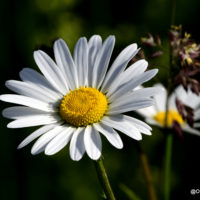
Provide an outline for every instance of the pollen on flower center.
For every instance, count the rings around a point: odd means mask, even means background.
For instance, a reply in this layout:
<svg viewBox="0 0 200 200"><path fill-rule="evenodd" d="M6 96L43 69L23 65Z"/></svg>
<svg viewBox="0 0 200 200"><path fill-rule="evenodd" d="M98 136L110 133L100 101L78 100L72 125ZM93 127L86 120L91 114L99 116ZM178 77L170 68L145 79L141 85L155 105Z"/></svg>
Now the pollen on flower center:
<svg viewBox="0 0 200 200"><path fill-rule="evenodd" d="M96 89L94 88L84 88L82 87L80 88L72 91L63 98L60 105L60 113L63 119L68 123L77 127L83 126L87 126L89 124L95 123L99 121L103 116L107 109L108 105L107 100L104 94L103 94Z"/></svg>
<svg viewBox="0 0 200 200"><path fill-rule="evenodd" d="M184 122L184 121L181 116L177 111L173 110L169 110L168 112L166 126L167 124L167 128L168 127L172 126L173 122L173 121L177 121L179 124L183 124ZM165 124L166 112L161 111L159 112L153 117L155 121L157 121L160 125L164 126Z"/></svg>

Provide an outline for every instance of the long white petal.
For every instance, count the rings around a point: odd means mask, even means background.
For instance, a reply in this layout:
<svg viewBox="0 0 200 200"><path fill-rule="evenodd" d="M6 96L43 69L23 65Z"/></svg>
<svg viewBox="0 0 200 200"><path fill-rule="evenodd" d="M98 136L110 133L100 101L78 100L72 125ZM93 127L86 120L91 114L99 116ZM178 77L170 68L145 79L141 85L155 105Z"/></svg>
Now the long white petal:
<svg viewBox="0 0 200 200"><path fill-rule="evenodd" d="M99 51L102 45L102 40L100 36L99 35L95 35L91 37L88 43L88 49L89 47L88 54L88 86L91 87L92 85L92 80L94 64Z"/></svg>
<svg viewBox="0 0 200 200"><path fill-rule="evenodd" d="M176 99L176 95L177 94L173 93L169 96L169 104L168 102L169 106L169 110L170 109L177 111L176 102L175 103ZM166 109L165 107L164 112ZM158 110L158 109L157 108L157 110Z"/></svg>
<svg viewBox="0 0 200 200"><path fill-rule="evenodd" d="M23 68L20 72L19 74L22 81L29 83L35 84L36 85L45 87L51 89L55 91L55 88L49 83L45 77L33 69L29 68Z"/></svg>
<svg viewBox="0 0 200 200"><path fill-rule="evenodd" d="M117 79L119 75L126 67L129 61L136 55L138 51L137 48L137 44L134 43L125 48L118 56L115 60L113 64L111 66L108 72L102 85L101 91L105 93L106 92L107 92L110 86L116 82L115 80Z"/></svg>
<svg viewBox="0 0 200 200"><path fill-rule="evenodd" d="M8 80L10 81L6 81L5 85L11 90L19 94L30 97L46 102L54 102L60 100L57 98L57 94L55 97L53 92L50 92L41 88L36 85L31 84L26 82L17 81L13 80Z"/></svg>
<svg viewBox="0 0 200 200"><path fill-rule="evenodd" d="M182 128L185 132L199 136L200 136L200 131L197 130L193 128L189 127L189 125L184 125Z"/></svg>
<svg viewBox="0 0 200 200"><path fill-rule="evenodd" d="M151 132L150 131L152 130L150 126L143 122L135 118L128 116L124 115L124 119L128 122L134 125L140 132L145 134L147 135L151 135Z"/></svg>
<svg viewBox="0 0 200 200"><path fill-rule="evenodd" d="M184 88L180 85L181 86L178 86L175 90L176 95L180 97L182 101L185 101L186 97L187 99L187 94Z"/></svg>
<svg viewBox="0 0 200 200"><path fill-rule="evenodd" d="M88 48L87 41L85 37L81 38L80 38L76 44L74 51L74 59L75 65L77 69L78 82L79 86L85 86L87 80L88 72Z"/></svg>
<svg viewBox="0 0 200 200"><path fill-rule="evenodd" d="M136 77L142 74L147 69L148 65L147 61L143 60L140 60L136 62L127 68L125 71L118 75L118 76L108 89L109 93L113 93L119 85L121 85L127 83Z"/></svg>
<svg viewBox="0 0 200 200"><path fill-rule="evenodd" d="M73 135L70 143L70 155L71 159L75 161L79 161L81 159L85 152L84 139L84 134L85 128L78 128Z"/></svg>
<svg viewBox="0 0 200 200"><path fill-rule="evenodd" d="M47 114L49 113L39 110L28 107L20 106L13 106L15 107L10 107L5 109L2 111L2 115L6 118L13 119L18 119L26 117L38 115L43 114Z"/></svg>
<svg viewBox="0 0 200 200"><path fill-rule="evenodd" d="M194 128L200 128L200 123L194 123Z"/></svg>
<svg viewBox="0 0 200 200"><path fill-rule="evenodd" d="M32 133L27 137L19 144L17 148L20 149L27 145L38 137L47 132L55 128L55 127L60 124L58 124L54 123L56 124L52 124L43 126Z"/></svg>
<svg viewBox="0 0 200 200"><path fill-rule="evenodd" d="M54 51L56 62L58 66L62 71L65 77L70 89L73 90L77 88L78 88L78 81L76 69L75 65L68 47L63 39L58 39L54 44Z"/></svg>
<svg viewBox="0 0 200 200"><path fill-rule="evenodd" d="M131 80L129 82L122 85L119 85L117 89L116 89L114 93L109 93L108 91L107 96L108 96L110 101L112 101L117 98L123 95L132 90L138 86L154 77L157 74L158 70L156 69L151 70L147 71Z"/></svg>
<svg viewBox="0 0 200 200"><path fill-rule="evenodd" d="M113 128L118 130L130 137L136 140L141 140L142 138L142 136L138 130L135 126L127 122L127 120L122 116L124 115L115 115L111 116L104 116L102 120L102 123L106 124L108 126L113 127Z"/></svg>
<svg viewBox="0 0 200 200"><path fill-rule="evenodd" d="M160 93L155 95L154 97L155 101L155 107L157 110L158 111L164 111L166 110L166 106L167 92L163 85L159 84L156 84L155 87L156 88L159 90L160 88L161 92Z"/></svg>
<svg viewBox="0 0 200 200"><path fill-rule="evenodd" d="M63 94L65 95L68 90L68 87L66 83L63 75L61 71L51 58L44 52L40 50L34 52L34 57L35 61L40 69L41 71L49 82L59 91Z"/></svg>
<svg viewBox="0 0 200 200"><path fill-rule="evenodd" d="M145 72L148 66L148 62L146 60L142 59L140 60L139 60L134 63L127 68L122 74L123 79L128 81L130 80L126 80L130 78L130 74L132 75L131 78L135 77Z"/></svg>
<svg viewBox="0 0 200 200"><path fill-rule="evenodd" d="M32 98L20 95L6 94L2 95L0 95L0 100L3 101L16 104L20 104L26 106L40 110L48 112L55 112L56 110L56 108L54 108L54 105L49 104Z"/></svg>
<svg viewBox="0 0 200 200"><path fill-rule="evenodd" d="M176 88L175 92L178 98L185 104L189 106L194 109L196 109L200 104L200 96L196 95L195 93L190 90L192 89L188 89L188 91L185 91L185 90L181 84L180 86Z"/></svg>
<svg viewBox="0 0 200 200"><path fill-rule="evenodd" d="M30 127L43 125L55 123L61 120L58 116L52 116L48 114L40 114L36 115L27 117L22 117L13 121L9 123L8 123L7 127L10 128L19 128Z"/></svg>
<svg viewBox="0 0 200 200"><path fill-rule="evenodd" d="M148 118L148 116L145 120L147 123L161 127L164 127L162 125L152 118Z"/></svg>
<svg viewBox="0 0 200 200"><path fill-rule="evenodd" d="M126 94L125 95L120 97L116 99L112 102L112 106L115 106L124 104L128 104L132 102L134 100L147 98L155 96L157 94L158 94L164 90L154 87L150 88L145 88L139 89L130 93Z"/></svg>
<svg viewBox="0 0 200 200"><path fill-rule="evenodd" d="M199 120L200 118L200 107L199 109L195 109L194 112L194 120Z"/></svg>
<svg viewBox="0 0 200 200"><path fill-rule="evenodd" d="M157 111L156 110L155 105L141 109L136 110L136 112L140 114L141 115L146 118L146 117L150 118L156 115Z"/></svg>
<svg viewBox="0 0 200 200"><path fill-rule="evenodd" d="M96 59L94 65L92 81L92 86L98 89L101 85L105 76L108 66L113 49L115 41L115 37L113 36L109 36L104 42L101 49L99 51Z"/></svg>
<svg viewBox="0 0 200 200"><path fill-rule="evenodd" d="M27 83L34 85L51 94L52 94L52 96L58 99L62 97L63 95L57 90L48 82L46 78L36 71L30 68L25 68L21 70L19 74L21 79L22 80Z"/></svg>
<svg viewBox="0 0 200 200"><path fill-rule="evenodd" d="M109 107L109 111L108 109L107 114L118 114L126 112L132 111L143 108L147 107L152 106L154 102L152 101L154 100L150 99L146 98L146 99L133 100L131 103L119 105L120 106L112 106L112 103Z"/></svg>
<svg viewBox="0 0 200 200"><path fill-rule="evenodd" d="M94 160L98 160L99 159L101 155L101 151L102 147L100 135L99 134L94 127L90 126L87 126L85 130L84 137L84 143L86 151L89 157Z"/></svg>
<svg viewBox="0 0 200 200"><path fill-rule="evenodd" d="M113 128L106 125L102 123L95 123L94 126L96 130L97 128L97 131L101 132L113 146L119 149L123 148L123 143L119 135Z"/></svg>
<svg viewBox="0 0 200 200"><path fill-rule="evenodd" d="M53 155L60 151L62 149L67 145L70 140L75 129L71 127L64 126L62 132L61 132L51 140L48 144L45 149L45 154L48 155Z"/></svg>
<svg viewBox="0 0 200 200"><path fill-rule="evenodd" d="M61 126L57 126L53 129L47 132L40 137L34 144L31 150L31 152L34 156L35 155L43 151L44 151L45 148L48 143L56 136L66 128L64 127L60 125Z"/></svg>

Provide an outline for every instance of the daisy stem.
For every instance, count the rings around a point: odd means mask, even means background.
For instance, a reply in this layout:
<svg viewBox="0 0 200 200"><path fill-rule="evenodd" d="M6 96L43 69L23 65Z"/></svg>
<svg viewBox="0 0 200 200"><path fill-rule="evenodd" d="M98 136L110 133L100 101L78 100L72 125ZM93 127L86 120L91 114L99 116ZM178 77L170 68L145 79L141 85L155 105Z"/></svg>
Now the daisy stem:
<svg viewBox="0 0 200 200"><path fill-rule="evenodd" d="M95 164L95 166L99 180L101 185L108 200L116 200L116 199L113 192L108 178L103 162L103 158L101 156L100 159L94 162Z"/></svg>
<svg viewBox="0 0 200 200"><path fill-rule="evenodd" d="M152 179L152 175L151 174L150 169L146 155L143 150L141 145L139 144L137 144L137 146L139 153L140 159L143 169L146 181L149 194L149 199L152 200L157 200L157 199L153 183Z"/></svg>

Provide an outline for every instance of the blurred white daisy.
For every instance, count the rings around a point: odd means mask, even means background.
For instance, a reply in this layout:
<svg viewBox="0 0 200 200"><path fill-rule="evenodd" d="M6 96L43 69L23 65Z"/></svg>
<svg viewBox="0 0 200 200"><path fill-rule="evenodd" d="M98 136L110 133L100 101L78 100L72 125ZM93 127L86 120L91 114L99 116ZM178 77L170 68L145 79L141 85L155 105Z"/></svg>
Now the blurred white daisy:
<svg viewBox="0 0 200 200"><path fill-rule="evenodd" d="M79 39L75 46L73 59L65 42L61 39L54 42L54 49L55 61L44 52L40 50L34 52L34 57L35 61L43 75L30 68L24 68L20 73L21 81L10 80L6 82L6 87L19 94L5 94L0 96L0 100L21 105L4 109L3 116L15 120L8 124L8 128L18 128L36 126L42 126L26 138L17 148L21 148L39 137L33 146L31 152L33 154L37 154L44 151L46 155L52 155L56 153L66 146L70 140L70 155L73 160L80 160L86 151L90 158L95 160L100 157L102 147L100 133L115 147L120 149L124 146L121 139L115 129L123 133L136 140L142 140L141 132L150 136L151 128L143 122L121 113L135 110L146 107L151 106L153 101L151 97L158 89L152 88L141 89L131 93L132 89L154 77L158 70L156 69L146 71L148 63L144 60L137 61L126 69L128 62L138 53L137 44L132 44L127 47L121 52L107 71L115 40L115 36L110 36L102 43L101 36L93 35L88 42L85 37Z"/></svg>
<svg viewBox="0 0 200 200"><path fill-rule="evenodd" d="M170 96L169 99L169 109L167 119L167 127L172 127L174 121L178 122L183 130L186 132L194 134L200 136L200 132L196 128L200 127L200 123L196 121L200 120L200 96L198 96L189 90L188 91L188 92L185 91L182 85L179 85L175 90ZM158 84L154 86L160 89L164 90L158 94L157 93L154 97L155 101L154 105L150 107L137 110L138 113L144 117L146 122L155 125L162 127L164 127L166 114L166 103L167 93L165 87L160 84ZM191 128L183 119L181 115L179 113L176 106L176 97L181 100L182 103L188 106L194 110L194 128Z"/></svg>

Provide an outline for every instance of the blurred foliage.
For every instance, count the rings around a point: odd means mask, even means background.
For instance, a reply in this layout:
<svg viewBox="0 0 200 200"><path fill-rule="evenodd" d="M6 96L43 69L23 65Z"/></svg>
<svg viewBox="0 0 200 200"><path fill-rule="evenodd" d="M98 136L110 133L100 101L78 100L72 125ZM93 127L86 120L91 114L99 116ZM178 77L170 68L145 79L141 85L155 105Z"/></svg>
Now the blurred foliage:
<svg viewBox="0 0 200 200"><path fill-rule="evenodd" d="M36 65L33 60L32 54L35 49L43 49L52 55L52 44L54 40L60 37L66 41L72 51L77 39L82 36L89 37L94 34L100 34L104 39L111 34L116 35L116 45L112 59L128 44L136 42L140 45L140 38L145 36L149 33L158 34L163 38L163 56L150 63L150 67L156 67L160 70L158 76L152 81L148 85L158 82L166 83L166 73L168 69L168 51L167 32L170 26L169 22L171 12L169 0L148 0L134 1L126 0L119 2L112 0L104 0L100 1L94 0L17 0L3 0L1 4L1 30L0 35L1 45L0 49L1 61L1 93L11 93L4 86L4 82L8 79L19 79L18 73L24 67L32 67L36 69ZM102 192L98 182L92 161L85 155L81 161L75 162L70 159L67 147L56 155L49 157L42 154L35 156L30 155L31 144L21 150L16 150L17 145L35 129L7 129L6 124L10 121L1 117L1 143L0 147L1 157L1 171L0 200L49 200L53 199L62 200L67 199L74 200L85 199L90 200L101 199ZM113 188L119 199L128 200L134 193L142 199L148 199L147 190L135 143L136 142L121 134L125 146L121 151L114 148L103 138L103 153L108 174ZM200 139L196 136L186 135L183 144L175 137L173 153L172 170L172 200L178 199L187 200L191 198L189 189L200 188L199 170L200 166L198 162ZM157 193L160 200L162 191L164 143L164 135L158 128L154 127L152 137L144 136L141 143L148 157ZM200 33L198 20L200 16L199 10L200 6L200 0L190 0L189 7L187 1L177 0L176 24L182 24L186 31L190 32L198 42ZM0 109L2 110L9 105L1 102ZM128 191L129 195L125 195L122 186ZM130 193L129 188L135 192Z"/></svg>

